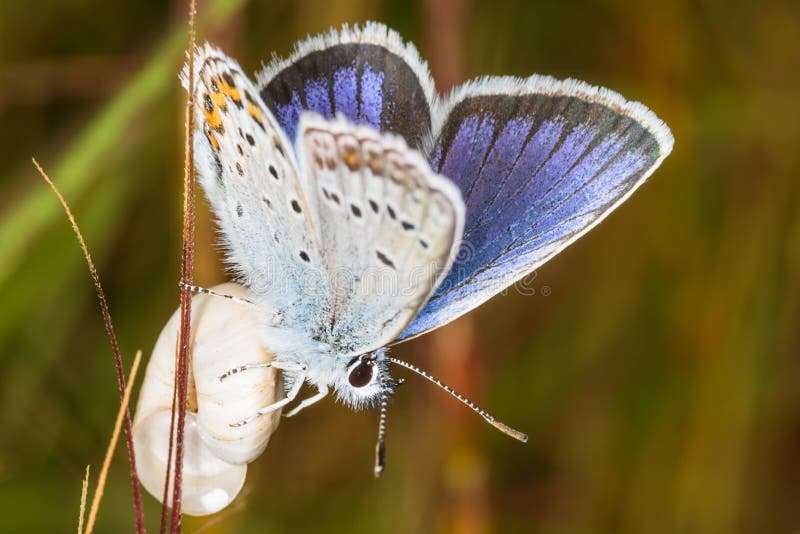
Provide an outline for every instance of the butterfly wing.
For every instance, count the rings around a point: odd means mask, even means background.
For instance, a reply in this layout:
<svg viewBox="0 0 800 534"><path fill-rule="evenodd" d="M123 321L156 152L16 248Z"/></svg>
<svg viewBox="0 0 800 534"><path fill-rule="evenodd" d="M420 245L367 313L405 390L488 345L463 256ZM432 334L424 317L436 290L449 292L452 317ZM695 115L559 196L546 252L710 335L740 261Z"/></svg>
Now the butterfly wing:
<svg viewBox="0 0 800 534"><path fill-rule="evenodd" d="M258 301L292 327L310 324L325 305L327 279L319 274L321 256L312 223L307 200L303 194L292 146L270 112L261 101L255 87L242 72L238 64L218 50L206 45L196 52L194 71L195 166L222 233L227 260ZM184 69L183 79L185 86L189 69Z"/></svg>
<svg viewBox="0 0 800 534"><path fill-rule="evenodd" d="M342 118L331 120L308 113L301 118L297 143L301 174L315 226L319 231L331 289L331 301L327 341L339 354L360 354L384 346L398 335L424 304L449 270L463 230L464 208L460 193L451 181L434 173L420 153L408 147L400 136L381 134L370 126L357 126Z"/></svg>
<svg viewBox="0 0 800 534"><path fill-rule="evenodd" d="M537 268L596 225L636 190L671 151L673 140L668 127L643 105L625 101L620 95L573 80L558 81L548 77L535 76L525 80L510 78L489 78L468 83L455 91L443 106L431 158L434 170L454 180L463 193L466 206L465 233L457 261L435 295L398 339L406 339L442 325L466 313Z"/></svg>
<svg viewBox="0 0 800 534"><path fill-rule="evenodd" d="M429 135L431 127L431 103L434 99L435 89L426 64L422 61L413 45L403 43L399 35L380 24L369 23L363 28L346 26L340 31L335 31L300 42L289 59L284 61L276 59L257 76L261 97L277 118L290 139L294 141L302 111L312 111L328 119L340 113L356 124L367 124L382 132L391 132L401 135L411 147L420 148Z"/></svg>

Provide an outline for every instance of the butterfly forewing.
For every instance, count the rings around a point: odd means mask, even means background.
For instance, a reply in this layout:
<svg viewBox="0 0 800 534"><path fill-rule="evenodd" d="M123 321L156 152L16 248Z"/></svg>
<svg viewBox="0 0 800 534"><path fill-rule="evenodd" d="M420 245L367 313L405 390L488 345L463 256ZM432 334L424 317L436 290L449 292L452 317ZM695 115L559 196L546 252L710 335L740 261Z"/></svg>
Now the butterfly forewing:
<svg viewBox="0 0 800 534"><path fill-rule="evenodd" d="M254 86L242 72L237 63L212 47L204 46L196 54L194 92L196 133L195 138L195 162L199 177L222 231L228 261L258 300L290 326L303 327L325 307L327 279L321 273L321 257L307 202L302 192L292 147L271 113L262 103Z"/></svg>
<svg viewBox="0 0 800 534"><path fill-rule="evenodd" d="M383 346L396 337L413 317L448 271L462 231L464 208L458 191L449 180L435 174L417 151L408 148L400 137L380 134L372 128L354 125L342 119L330 121L318 116L308 115L301 120L298 146L301 174L320 236L324 259L329 274L332 296L329 340L338 352L361 353Z"/></svg>
<svg viewBox="0 0 800 534"><path fill-rule="evenodd" d="M543 76L528 79L492 78L470 83L455 91L444 107L431 158L433 169L454 180L462 191L466 206L465 232L459 258L437 292L400 338L409 338L453 320L533 271L600 221L642 184L672 149L672 137L666 126L641 104L628 102L613 92L570 80L561 82Z"/></svg>
<svg viewBox="0 0 800 534"><path fill-rule="evenodd" d="M342 30L308 39L298 44L293 55L287 61L274 61L258 75L261 97L277 118L291 140L295 138L300 117L304 111L312 111L327 118L342 114L354 123L369 125L382 132L390 132L400 134L412 148L421 148L429 133L431 126L430 103L434 97L434 86L427 67L411 44L404 44L398 34L379 24L369 23L363 28L345 26Z"/></svg>

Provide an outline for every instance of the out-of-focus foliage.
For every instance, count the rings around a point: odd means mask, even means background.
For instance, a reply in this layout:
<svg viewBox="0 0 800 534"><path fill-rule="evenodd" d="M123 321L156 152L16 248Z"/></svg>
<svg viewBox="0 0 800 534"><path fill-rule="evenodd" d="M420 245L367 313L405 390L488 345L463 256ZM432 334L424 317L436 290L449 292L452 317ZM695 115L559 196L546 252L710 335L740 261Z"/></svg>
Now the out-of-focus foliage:
<svg viewBox="0 0 800 534"><path fill-rule="evenodd" d="M325 402L282 424L263 457L251 466L244 498L210 532L703 532L788 532L800 527L800 373L798 313L800 250L800 7L792 0L755 3L713 0L633 2L327 0L211 1L200 2L201 38L215 41L252 72L274 51L284 55L296 39L346 21L382 20L419 45L437 73L463 79L483 73L525 75L534 72L581 78L644 102L672 127L677 148L648 184L606 222L536 273L533 297L510 293L436 334L400 347L397 353L435 372L531 438L526 447L507 439L427 384L413 377L400 389L390 412L388 469L379 482L370 473L377 417ZM137 347L148 351L177 302L184 93L178 84L186 7L181 1L0 2L0 481L0 529L7 532L71 531L76 523L83 468L100 463L118 405L112 360L81 253L56 203L29 163L34 154L66 192L100 269L128 365ZM125 454L117 454L99 519L100 531L132 531L133 520ZM204 203L198 214L197 279L206 286L224 280L213 243L214 231ZM436 16L451 20L457 51L451 59L430 48L441 41ZM157 503L147 495L148 524L157 529ZM187 520L188 532L210 519Z"/></svg>

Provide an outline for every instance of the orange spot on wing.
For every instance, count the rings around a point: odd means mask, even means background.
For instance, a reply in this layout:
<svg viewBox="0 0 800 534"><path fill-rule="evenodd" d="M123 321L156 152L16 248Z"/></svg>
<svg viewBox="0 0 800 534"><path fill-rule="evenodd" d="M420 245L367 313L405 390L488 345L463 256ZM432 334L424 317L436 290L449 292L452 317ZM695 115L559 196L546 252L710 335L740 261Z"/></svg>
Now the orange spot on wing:
<svg viewBox="0 0 800 534"><path fill-rule="evenodd" d="M216 107L226 108L227 106L225 99L225 95L222 93L212 93L211 96L212 101Z"/></svg>
<svg viewBox="0 0 800 534"><path fill-rule="evenodd" d="M221 80L219 85L221 93L225 95L235 102L241 102L241 97L238 88L232 86L223 80Z"/></svg>
<svg viewBox="0 0 800 534"><path fill-rule="evenodd" d="M255 104L248 100L247 109L250 114L258 123L263 125L263 121L261 111Z"/></svg>
<svg viewBox="0 0 800 534"><path fill-rule="evenodd" d="M222 118L218 107L215 106L211 111L204 110L204 115L207 122L210 127L214 130L219 131L223 129Z"/></svg>
<svg viewBox="0 0 800 534"><path fill-rule="evenodd" d="M343 157L346 164L351 170L356 168L359 161L358 156L354 153L344 153Z"/></svg>

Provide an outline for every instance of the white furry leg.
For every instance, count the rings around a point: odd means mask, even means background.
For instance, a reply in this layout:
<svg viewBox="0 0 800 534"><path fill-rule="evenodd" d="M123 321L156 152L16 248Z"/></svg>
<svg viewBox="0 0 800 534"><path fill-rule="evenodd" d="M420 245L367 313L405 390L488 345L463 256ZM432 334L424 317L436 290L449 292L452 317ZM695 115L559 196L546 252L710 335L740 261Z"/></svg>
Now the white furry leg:
<svg viewBox="0 0 800 534"><path fill-rule="evenodd" d="M296 376L291 390L287 394L285 398L266 407L259 410L256 414L238 422L230 424L231 427L241 427L251 422L261 416L272 412L281 408L292 401L296 398L305 380L306 375L305 371L301 371Z"/></svg>
<svg viewBox="0 0 800 534"><path fill-rule="evenodd" d="M294 408L290 411L283 416L285 417L291 417L295 415L305 408L314 404L322 399L329 393L329 389L327 385L323 385L319 387L318 393L308 398L303 400Z"/></svg>
<svg viewBox="0 0 800 534"><path fill-rule="evenodd" d="M293 373L305 373L306 369L304 365L295 364L290 362L271 361L269 362L262 362L243 365L229 370L218 377L220 382L233 375L242 372L254 369L274 367L273 368Z"/></svg>

